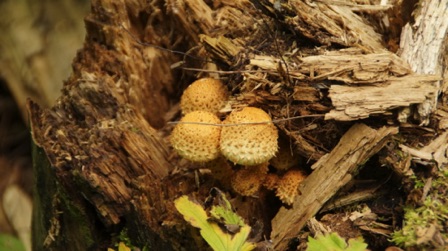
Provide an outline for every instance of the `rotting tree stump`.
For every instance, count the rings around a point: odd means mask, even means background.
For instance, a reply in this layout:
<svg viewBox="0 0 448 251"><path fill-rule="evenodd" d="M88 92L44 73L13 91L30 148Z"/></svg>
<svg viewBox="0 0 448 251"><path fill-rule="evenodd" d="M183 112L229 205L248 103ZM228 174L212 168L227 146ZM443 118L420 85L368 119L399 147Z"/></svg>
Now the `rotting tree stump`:
<svg viewBox="0 0 448 251"><path fill-rule="evenodd" d="M187 225L174 208L173 200L181 195L188 195L203 202L212 187L221 185L200 165L183 160L171 151L167 138L172 126L166 123L179 117L178 101L183 89L194 79L205 75L224 79L233 96L224 112L250 105L260 107L271 114L284 138L291 143L290 149L303 159L302 165L312 173L300 188L300 192L292 206L284 206L269 192L261 190L257 197L243 198L224 187L237 211L254 228L253 241L262 243L266 239L272 239L274 250L286 250L311 218L315 215L348 184L370 158L382 151L382 159L391 160L396 144L384 148L394 134L401 133L402 141L414 148L418 136L425 137L420 142L426 145L447 127L435 127L446 124L446 109L438 99L446 90L446 81L441 81L445 66L433 71L414 71L402 58L387 49L377 30L380 25L366 17L386 15L394 6L336 4L326 0L313 3L297 0L286 3L266 0L205 2L201 1L127 1L93 0L90 14L85 19L87 35L84 45L73 62L73 73L65 83L56 105L45 111L32 101L28 102L33 134L36 184L33 245L35 250L102 250L113 245L119 232L125 227L133 244L151 250L203 250L207 248L197 231ZM397 45L398 35L390 32L388 41L390 48ZM403 167L392 161L386 162L388 167L398 173ZM436 162L439 168L447 163L442 153ZM320 115L316 117L280 121L296 116ZM391 15L393 28L403 20ZM447 149L447 143L439 140L439 149ZM428 130L421 129L419 125L432 125Z"/></svg>

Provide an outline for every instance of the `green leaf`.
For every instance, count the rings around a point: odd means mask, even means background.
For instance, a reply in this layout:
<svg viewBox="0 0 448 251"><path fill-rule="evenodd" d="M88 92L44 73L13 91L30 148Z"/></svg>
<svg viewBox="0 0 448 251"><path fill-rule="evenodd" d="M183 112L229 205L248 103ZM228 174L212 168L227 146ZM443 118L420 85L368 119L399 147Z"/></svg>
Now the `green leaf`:
<svg viewBox="0 0 448 251"><path fill-rule="evenodd" d="M17 238L11 235L7 234L0 234L0 251L6 250L11 251L24 251L26 250L24 244Z"/></svg>
<svg viewBox="0 0 448 251"><path fill-rule="evenodd" d="M233 225L244 226L245 224L243 219L233 211L230 203L227 199L224 194L220 195L224 203L221 204L217 206L213 206L211 210L210 211L211 216L216 219L224 220L223 224Z"/></svg>
<svg viewBox="0 0 448 251"><path fill-rule="evenodd" d="M246 242L248 236L251 230L250 226L246 225L243 223L239 232L234 235L224 232L218 224L212 221L209 221L207 213L201 206L193 202L186 196L183 196L175 200L175 207L183 216L185 220L191 224L191 225L200 229L200 234L209 245L216 251L250 251L256 247L253 243ZM215 216L226 216L224 223L231 222L242 222L242 219L231 210L230 203L224 198L225 202L225 206L217 206L218 209L215 209ZM235 219L240 219L236 221Z"/></svg>
<svg viewBox="0 0 448 251"><path fill-rule="evenodd" d="M348 249L347 250L359 251L363 251L367 250L368 245L364 242L363 238L359 237L355 239L349 239L348 243L349 243Z"/></svg>
<svg viewBox="0 0 448 251"><path fill-rule="evenodd" d="M362 238L350 239L348 246L347 244L344 239L343 239L336 233L332 233L328 235L321 235L316 238L308 237L308 244L307 251L365 251L368 245L364 242Z"/></svg>

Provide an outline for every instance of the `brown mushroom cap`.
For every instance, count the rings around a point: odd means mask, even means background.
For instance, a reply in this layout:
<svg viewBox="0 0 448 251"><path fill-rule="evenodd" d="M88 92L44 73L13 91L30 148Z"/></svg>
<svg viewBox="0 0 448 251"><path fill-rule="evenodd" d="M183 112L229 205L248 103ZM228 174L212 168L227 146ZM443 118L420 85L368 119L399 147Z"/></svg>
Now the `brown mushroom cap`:
<svg viewBox="0 0 448 251"><path fill-rule="evenodd" d="M231 161L237 164L244 165L257 165L268 161L274 156L277 151L278 145L277 141L278 135L277 128L271 123L264 123L260 124L249 124L226 126L222 128L220 144L221 151L224 156ZM252 107L246 107L239 111L234 111L224 120L223 124L232 124L266 122L270 122L272 121L269 115L261 109Z"/></svg>
<svg viewBox="0 0 448 251"><path fill-rule="evenodd" d="M171 135L171 143L173 147L179 155L189 160L199 162L206 162L215 159L220 155L219 146L221 127L217 126L197 124L189 124L179 123L174 128ZM221 122L217 116L209 112L203 111L195 111L185 115L179 122L201 122L215 124L220 124Z"/></svg>
<svg viewBox="0 0 448 251"><path fill-rule="evenodd" d="M268 173L270 174L267 174L263 183L263 186L267 188L269 190L275 190L277 188L280 177L279 178L278 174L272 173Z"/></svg>
<svg viewBox="0 0 448 251"><path fill-rule="evenodd" d="M204 111L208 111L212 113L218 113L225 103L228 97L228 92L226 88L221 81L216 79L210 78L203 78L198 80L197 80L187 87L183 94L181 98L180 105L183 114L186 114L190 112L200 110Z"/></svg>
<svg viewBox="0 0 448 251"><path fill-rule="evenodd" d="M231 185L234 191L244 196L251 196L256 194L259 190L263 182L268 171L268 162L259 165L253 166L246 166L239 170L234 173L231 179Z"/></svg>
<svg viewBox="0 0 448 251"><path fill-rule="evenodd" d="M307 176L304 171L300 170L290 169L284 174L278 182L277 185L276 196L284 203L289 205L293 204L295 198L299 193L298 188L300 184Z"/></svg>

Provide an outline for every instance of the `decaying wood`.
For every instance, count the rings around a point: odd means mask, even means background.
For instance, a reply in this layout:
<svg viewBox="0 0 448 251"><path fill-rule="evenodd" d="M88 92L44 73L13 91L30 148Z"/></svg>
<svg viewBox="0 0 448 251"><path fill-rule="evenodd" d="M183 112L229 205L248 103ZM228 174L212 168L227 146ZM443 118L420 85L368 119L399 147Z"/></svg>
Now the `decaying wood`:
<svg viewBox="0 0 448 251"><path fill-rule="evenodd" d="M90 233L96 234L100 231L93 225L81 220L75 228L68 223L62 223L68 217L85 217L93 211L95 220L102 223L104 227L110 227L123 222L123 217L128 216L138 203L132 204L134 196L138 198L144 194L154 194L144 206L148 207L159 215L165 214L166 206L164 201L165 187L160 185L162 181L173 168L169 158L168 146L154 128L161 127L165 122L163 113L169 109L169 95L175 96L173 88L173 72L169 66L180 59L170 52L139 44L134 36L139 36L142 28L137 16L145 11L146 5L137 1L105 1L92 1L92 11L86 19L87 36L85 46L79 53L73 64L73 73L64 86L62 95L55 106L50 110L41 110L35 103L29 102L30 115L35 143L44 149L51 166L41 164L40 168L54 172L54 179L65 188L57 188L46 183L37 187L39 195L54 194L54 198L46 198L36 202L35 206L45 216L34 224L43 226L32 242L36 250L61 249L76 250L97 249L101 239L94 242L79 238L74 238L68 229L86 230L80 236ZM154 11L144 24L147 41L159 46L180 50L185 49L172 47L168 32L172 24L156 25L151 24L163 20L170 20L166 13ZM138 220L135 214L133 221L139 222L138 229L152 229L152 235L146 232L146 238L158 239L154 243L156 249L167 250L160 234L162 225L157 221ZM49 236L56 236L52 229L62 225L67 228L48 242L44 241L47 230ZM61 216L57 215L58 208L77 208ZM152 184L148 189L136 181L145 176L145 184ZM175 32L179 43L182 39L180 32ZM65 245L70 239L77 243L69 246ZM53 219L54 224L48 225L46 219ZM53 200L61 202L58 204L50 204ZM54 190L66 191L67 193L58 193ZM53 210L43 210L43 208L53 208ZM63 198L70 198L69 202Z"/></svg>
<svg viewBox="0 0 448 251"><path fill-rule="evenodd" d="M439 93L446 92L448 88L447 71L447 64L448 28L448 0L439 1L435 0L431 1L422 1L419 5L414 14L415 18L415 23L411 24L409 23L404 26L401 36L400 47L401 52L399 53L401 58L408 62L414 72L421 74L433 74L442 76L441 80L434 82L437 86L438 92L433 95L423 103L419 104L417 112L421 119L423 125L429 124L429 118L430 114L434 113L437 108Z"/></svg>
<svg viewBox="0 0 448 251"><path fill-rule="evenodd" d="M443 134L431 141L432 142L419 150L411 148L405 145L400 145L400 148L405 152L409 154L413 157L421 161L425 161L428 163L434 162L439 169L447 165L448 165L448 132L444 132Z"/></svg>
<svg viewBox="0 0 448 251"><path fill-rule="evenodd" d="M295 15L294 17L285 19L285 22L305 36L311 39L316 39L322 44L337 43L349 47L354 46L358 46L368 52L377 52L385 50L381 43L380 35L374 31L372 27L363 22L348 6L334 5L327 1L323 2L317 2L310 4L305 1L295 0L297 1L289 1L292 11ZM344 24L343 28L340 23Z"/></svg>
<svg viewBox="0 0 448 251"><path fill-rule="evenodd" d="M282 76L279 65L287 69L289 78L293 80L306 81L323 81L327 80L338 81L349 85L331 85L329 95L335 108L325 115L325 119L332 119L341 121L356 120L366 118L373 114L382 114L401 107L410 107L411 105L422 104L437 97L440 87L438 83L441 79L440 75L428 75L412 74L409 66L394 54L389 52L373 53L364 55L355 50L341 50L323 55L303 57L296 56L283 59L272 56L256 55L245 55L250 59L250 63L246 65L242 73L248 81L255 78L251 71L258 68L273 76ZM206 43L211 53L218 59L229 64L243 50L241 46L233 44L231 40L222 37L215 39L203 35L201 40ZM305 87L295 86L294 100L307 101L319 101L319 94L315 87ZM363 86L353 86L354 84Z"/></svg>
<svg viewBox="0 0 448 251"><path fill-rule="evenodd" d="M272 232L271 237L274 242L274 246L275 250L286 250L290 240L296 237L299 232L306 223L307 220L314 216L329 199L343 186L352 179L352 177L362 165L367 160L374 154L381 149L387 141L388 137L398 132L398 128L394 127L384 127L377 130L370 128L363 124L355 124L340 140L337 146L328 154L319 159L313 166L314 171L303 183L299 189L301 194L296 197L292 209L281 208L272 221Z"/></svg>
<svg viewBox="0 0 448 251"><path fill-rule="evenodd" d="M403 28L400 44L400 57L406 61L414 72L422 74L441 74L443 70L443 65L441 61L445 53L441 51L446 50L446 43L448 28L448 0L432 0L430 1L425 1L420 3L414 14L415 18L415 22L406 24Z"/></svg>
<svg viewBox="0 0 448 251"><path fill-rule="evenodd" d="M287 67L289 73L293 79L313 81L332 80L341 81L348 84L370 84L387 81L391 77L403 76L411 73L409 66L395 55L389 52L367 54L363 54L358 50L343 50L328 52L323 55L290 58L291 62L287 61ZM250 60L250 65L246 66L249 70L252 66L256 66L273 74L277 73L278 64L281 63L281 59L271 56L262 56L254 55Z"/></svg>
<svg viewBox="0 0 448 251"><path fill-rule="evenodd" d="M306 160L303 165L314 169L300 188L300 192L291 208L282 207L278 212L279 203L272 207L266 190L253 198L243 198L228 190L232 203L237 204L237 210L251 226L259 225L254 241L260 241L266 236L274 241L275 250L286 250L289 240L295 238L305 225L356 173L364 163L381 149L398 128L394 126L385 127L383 121L374 121L372 126L338 121L359 120L374 115L392 116L397 107L410 108L436 96L439 91L440 74L431 75L414 73L407 63L386 49L369 21L357 14L361 7L336 1L271 1L263 0L214 2L198 0L185 1L95 0L92 4L92 11L85 20L87 31L86 43L73 63L73 73L65 84L60 98L53 108L43 110L33 102L28 102L35 143L43 149L49 161L44 169L63 187L64 196L57 193L57 187L50 186L52 198L45 197L45 186L39 191L53 215L39 221L50 236L66 215L57 215L58 208L66 209L77 203L80 214L108 229L126 226L131 230L137 244L157 250L179 250L183 246L200 250L204 242L181 219L173 206L174 199L181 195L189 195L199 202L204 200L210 188L219 185L207 171L200 172L204 165L181 160L169 147L167 117L177 119L179 97L183 89L196 77L213 75L222 79L233 95L221 115L245 106L255 106L266 110L275 120L281 135L291 143L290 151ZM410 161L391 154L383 162L406 173L410 167ZM444 163L446 134L430 146L442 146L444 152L425 148L425 153L437 153L437 161ZM58 249L63 243L65 231L44 247ZM54 220L51 226L43 224L47 218ZM93 234L99 227L85 226ZM95 248L90 241L80 247ZM43 250L40 238L35 244ZM73 204L67 204L67 198L72 198Z"/></svg>
<svg viewBox="0 0 448 251"><path fill-rule="evenodd" d="M439 89L435 83L441 79L437 76L417 75L414 74L399 78L390 77L385 83L372 86L354 86L334 85L330 87L329 95L335 108L325 115L325 119L346 120L356 120L366 118L373 114L382 114L395 108L404 107L408 107L414 104L421 104L437 95Z"/></svg>

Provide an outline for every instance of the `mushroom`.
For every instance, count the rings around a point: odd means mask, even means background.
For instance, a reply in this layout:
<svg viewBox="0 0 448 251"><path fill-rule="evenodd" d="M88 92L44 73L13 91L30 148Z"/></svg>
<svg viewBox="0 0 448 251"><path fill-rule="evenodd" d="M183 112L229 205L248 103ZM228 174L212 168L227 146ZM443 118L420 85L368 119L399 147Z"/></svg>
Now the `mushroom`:
<svg viewBox="0 0 448 251"><path fill-rule="evenodd" d="M246 166L239 170L235 172L231 179L231 185L234 191L244 196L251 196L256 194L260 188L263 182L268 171L268 163L266 162L260 165L250 166Z"/></svg>
<svg viewBox="0 0 448 251"><path fill-rule="evenodd" d="M235 164L246 165L257 165L268 161L274 156L278 149L278 142L277 144L278 133L277 128L271 123L272 121L269 115L261 109L252 107L246 107L239 111L233 111L223 122L224 125L229 125L222 128L220 143L220 148L223 155ZM260 124L245 124L237 125L241 123L258 123ZM265 123L259 123L260 122L267 122Z"/></svg>
<svg viewBox="0 0 448 251"><path fill-rule="evenodd" d="M180 106L183 114L186 114L190 112L199 110L208 111L215 114L218 113L225 103L228 97L228 92L226 88L220 80L211 78L202 78L194 82L186 88L181 97Z"/></svg>
<svg viewBox="0 0 448 251"><path fill-rule="evenodd" d="M219 118L214 114L204 111L195 111L185 115L180 121L180 123L175 126L172 132L170 140L173 147L179 155L189 160L197 162L206 162L215 159L220 155L219 144L220 135L221 131L221 127L212 125L182 123L185 122L200 122L220 125L221 122Z"/></svg>
<svg viewBox="0 0 448 251"><path fill-rule="evenodd" d="M298 188L300 184L307 176L304 171L300 170L292 169L290 169L283 175L277 183L277 185L276 196L284 203L289 205L293 204L295 198L299 193Z"/></svg>
<svg viewBox="0 0 448 251"><path fill-rule="evenodd" d="M267 174L263 183L263 186L267 188L265 189L271 190L275 190L277 188L278 184L278 183L280 179L279 175L275 173L271 173Z"/></svg>

